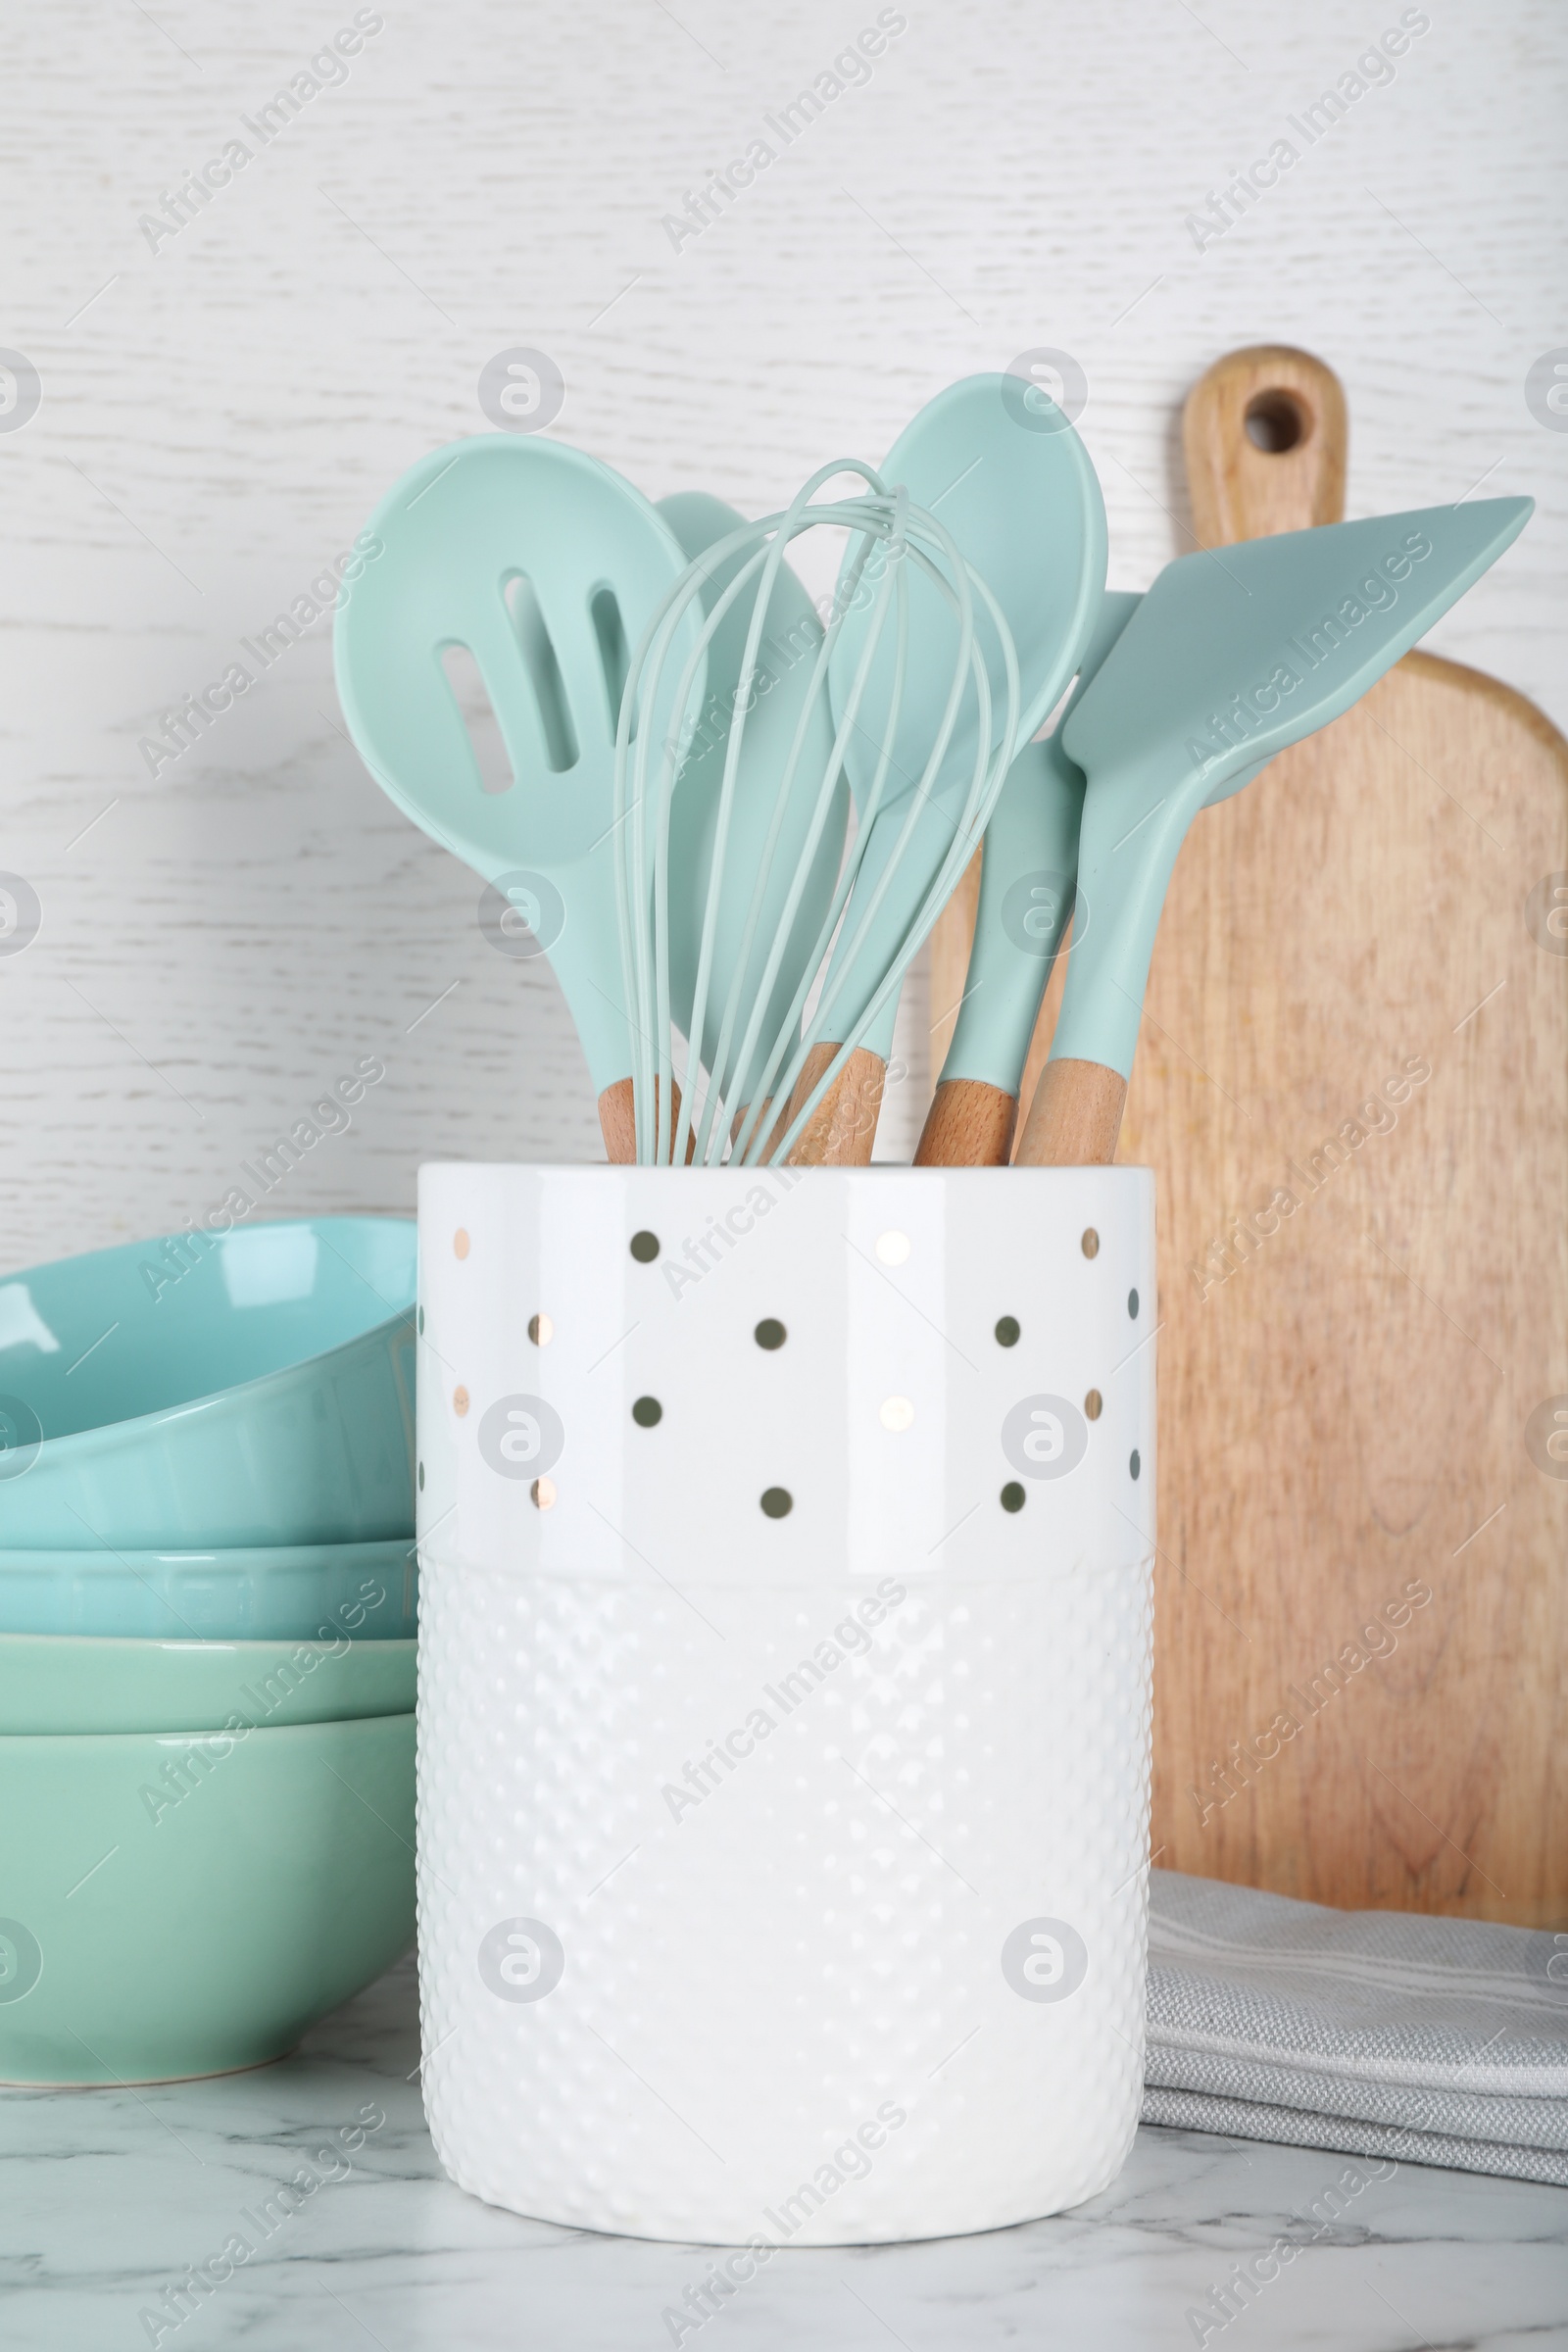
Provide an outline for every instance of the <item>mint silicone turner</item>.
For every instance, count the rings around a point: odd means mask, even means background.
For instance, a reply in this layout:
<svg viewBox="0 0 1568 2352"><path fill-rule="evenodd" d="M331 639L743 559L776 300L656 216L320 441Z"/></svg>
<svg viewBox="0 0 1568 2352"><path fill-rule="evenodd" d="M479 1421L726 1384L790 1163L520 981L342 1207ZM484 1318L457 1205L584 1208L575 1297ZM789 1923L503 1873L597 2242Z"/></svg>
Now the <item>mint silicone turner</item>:
<svg viewBox="0 0 1568 2352"><path fill-rule="evenodd" d="M1100 608L1106 564L1106 528L1102 495L1092 463L1069 422L1042 393L1031 410L1018 400L1016 379L990 373L960 380L930 401L897 439L881 471L889 487L903 485L948 531L995 596L1016 645L1021 701L1010 755L1034 736L1077 669ZM884 869L942 722L956 624L951 607L930 582L916 574L909 587L909 657L904 698L894 738L895 768L850 904L828 986L839 982L846 1034L907 935L910 919L953 843L954 814L975 761L978 709L970 698L915 830L900 855L898 873L864 938L854 945L858 919ZM793 1156L868 1160L898 1005L891 998ZM891 691L894 649L889 635L879 646L847 761L858 807L864 807ZM836 710L842 708L863 649L866 624L853 609L834 653L831 675ZM982 612L975 624L991 677L993 725L1004 701L997 637ZM838 1049L823 1044L809 1061L796 1100Z"/></svg>
<svg viewBox="0 0 1568 2352"><path fill-rule="evenodd" d="M1017 1100L1041 1003L1071 911L1075 940L1082 939L1091 915L1087 898L1077 888L1079 834L1086 779L1062 747L1063 726L1142 600L1141 594L1106 591L1098 627L1059 724L1048 740L1027 745L1019 756L986 836L987 856L997 835L998 854L984 863L972 951L954 1037L915 1157L920 1165L1004 1165L1016 1123ZM1205 807L1241 792L1267 763L1264 760L1220 782L1203 802Z"/></svg>
<svg viewBox="0 0 1568 2352"><path fill-rule="evenodd" d="M1005 1165L1015 1123L1018 1092L1041 1003L1074 902L1085 777L1062 750L1061 729L1142 600L1137 594L1106 591L1061 719L1049 739L1027 742L1012 764L985 836L974 933L956 1028L915 1156L915 1165Z"/></svg>
<svg viewBox="0 0 1568 2352"><path fill-rule="evenodd" d="M582 1042L611 1159L634 1158L630 1097L631 1049L619 949L613 809L614 743L630 648L687 562L679 541L652 504L612 469L568 445L499 433L432 451L398 481L370 518L382 551L348 588L333 629L338 695L355 743L374 778L408 815L500 891L502 905L522 914L558 977ZM669 728L674 714L660 709L638 722ZM683 656L697 643L695 618L680 643Z"/></svg>
<svg viewBox="0 0 1568 2352"><path fill-rule="evenodd" d="M1083 940L1069 957L1062 1008L1018 1155L1024 1164L1102 1164L1112 1159L1136 1046L1155 929L1176 856L1198 809L1241 788L1273 755L1343 713L1407 651L1519 534L1535 502L1514 498L1418 511L1251 540L1176 560L1160 573L1063 730L1063 749L1088 776L1080 836L1079 882L1091 909Z"/></svg>
<svg viewBox="0 0 1568 2352"><path fill-rule="evenodd" d="M817 818L819 785L833 750L834 728L826 698L811 688L824 632L807 590L783 564L769 605L761 650L763 671L772 681L749 714L741 745L733 808L719 870L714 872L718 803L729 738L727 719L742 671L755 599L742 592L709 643L707 699L699 719L699 738L683 766L671 809L669 855L670 1004L675 1022L690 1039L700 978L704 1006L700 1053L723 1101L741 1116L766 1050L786 1022L834 894L846 834L850 790L841 777L823 821ZM692 561L747 526L745 518L714 496L691 491L662 500L658 509ZM755 1011L767 963L803 864L806 875L764 1010ZM707 615L746 564L740 549L716 562L702 600ZM711 891L714 903L709 971L700 975L701 943ZM802 718L806 725L781 806L778 798ZM707 1122L696 1143L699 1160L707 1153ZM746 1070L736 1065L751 1034Z"/></svg>

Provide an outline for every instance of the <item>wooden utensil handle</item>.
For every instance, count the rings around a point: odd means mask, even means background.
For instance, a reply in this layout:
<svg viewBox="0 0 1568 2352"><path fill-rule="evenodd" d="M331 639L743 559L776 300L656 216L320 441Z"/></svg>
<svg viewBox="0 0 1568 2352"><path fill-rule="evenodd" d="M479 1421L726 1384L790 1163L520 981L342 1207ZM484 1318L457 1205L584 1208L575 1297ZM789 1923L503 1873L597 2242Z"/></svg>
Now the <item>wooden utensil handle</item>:
<svg viewBox="0 0 1568 2352"><path fill-rule="evenodd" d="M1007 1162L1017 1111L1017 1098L984 1081L958 1079L940 1082L925 1121L913 1164L933 1167L1004 1166Z"/></svg>
<svg viewBox="0 0 1568 2352"><path fill-rule="evenodd" d="M759 1134L767 1136L758 1156L765 1162L782 1139L787 1123L784 1114L772 1116L772 1097L764 1100L754 1120L752 1104L743 1104L734 1114L729 1128L732 1147L738 1142L743 1130L748 1130L745 1150L749 1154Z"/></svg>
<svg viewBox="0 0 1568 2352"><path fill-rule="evenodd" d="M1333 371L1310 354L1289 347L1264 345L1230 354L1212 366L1191 390L1184 408L1183 438L1196 533L1202 548L1340 521L1344 515L1348 416L1343 387Z"/></svg>
<svg viewBox="0 0 1568 2352"><path fill-rule="evenodd" d="M633 1080L629 1076L611 1085L598 1098L598 1111L608 1158L612 1164L635 1164L637 1155ZM678 1082L671 1080L671 1143L680 1116L681 1095ZM659 1080L655 1078L656 1137L658 1132ZM687 1159L691 1159L695 1146L695 1136L689 1138Z"/></svg>
<svg viewBox="0 0 1568 2352"><path fill-rule="evenodd" d="M1041 1075L1018 1151L1016 1165L1109 1165L1114 1159L1128 1085L1118 1072L1094 1062L1067 1057L1048 1061Z"/></svg>
<svg viewBox="0 0 1568 2352"><path fill-rule="evenodd" d="M835 1084L830 1088L788 1155L791 1165L868 1165L871 1158L885 1077L886 1066L881 1057L862 1048L855 1051ZM791 1102L789 1116L792 1120L843 1047L825 1041L810 1049Z"/></svg>

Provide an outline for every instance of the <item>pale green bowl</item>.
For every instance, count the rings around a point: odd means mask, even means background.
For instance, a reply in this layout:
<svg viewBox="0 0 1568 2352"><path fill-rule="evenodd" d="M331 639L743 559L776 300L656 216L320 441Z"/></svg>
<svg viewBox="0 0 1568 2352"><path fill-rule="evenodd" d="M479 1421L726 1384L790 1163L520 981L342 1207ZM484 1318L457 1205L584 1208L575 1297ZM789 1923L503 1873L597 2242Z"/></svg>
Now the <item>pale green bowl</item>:
<svg viewBox="0 0 1568 2352"><path fill-rule="evenodd" d="M415 1938L415 1715L404 1714L253 1731L238 1739L195 1733L0 1738L0 1821L5 1825L0 1915L0 2082L107 2085L182 2079L257 2066L288 2053L312 2024L375 1979Z"/></svg>
<svg viewBox="0 0 1568 2352"><path fill-rule="evenodd" d="M159 1732L174 1721L190 1731L221 1730L237 1719L254 1730L410 1712L416 1704L416 1640L375 1642L211 1642L156 1639L105 1639L0 1634L0 1737ZM0 1907L5 1901L4 1872L0 1865Z"/></svg>

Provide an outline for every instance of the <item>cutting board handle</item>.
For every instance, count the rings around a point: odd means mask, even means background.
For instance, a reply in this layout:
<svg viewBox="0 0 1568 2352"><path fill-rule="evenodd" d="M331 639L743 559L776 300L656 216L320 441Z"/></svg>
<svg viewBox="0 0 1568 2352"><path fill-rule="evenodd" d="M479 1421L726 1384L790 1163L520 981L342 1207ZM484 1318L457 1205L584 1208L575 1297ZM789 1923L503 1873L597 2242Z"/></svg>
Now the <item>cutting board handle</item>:
<svg viewBox="0 0 1568 2352"><path fill-rule="evenodd" d="M1283 346L1257 346L1232 353L1212 366L1188 394L1183 419L1184 448L1197 536L1203 548L1343 520L1348 417L1343 387L1331 368L1304 351Z"/></svg>

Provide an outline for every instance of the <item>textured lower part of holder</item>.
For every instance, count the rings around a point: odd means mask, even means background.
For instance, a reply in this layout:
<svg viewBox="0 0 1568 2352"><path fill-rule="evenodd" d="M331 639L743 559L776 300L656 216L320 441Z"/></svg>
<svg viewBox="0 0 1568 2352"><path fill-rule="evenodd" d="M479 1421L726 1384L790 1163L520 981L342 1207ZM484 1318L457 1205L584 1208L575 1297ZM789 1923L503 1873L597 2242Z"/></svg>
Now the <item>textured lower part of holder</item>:
<svg viewBox="0 0 1568 2352"><path fill-rule="evenodd" d="M985 2230L1073 2206L1115 2178L1135 2133L1142 2084L1150 1710L1150 1568L1084 1566L993 1586L912 1574L784 1590L595 1581L447 1565L422 1556L418 1782L419 1945L425 2106L438 2155L458 2183L488 2201L552 2222L649 2237L771 2246L881 2241Z"/></svg>

